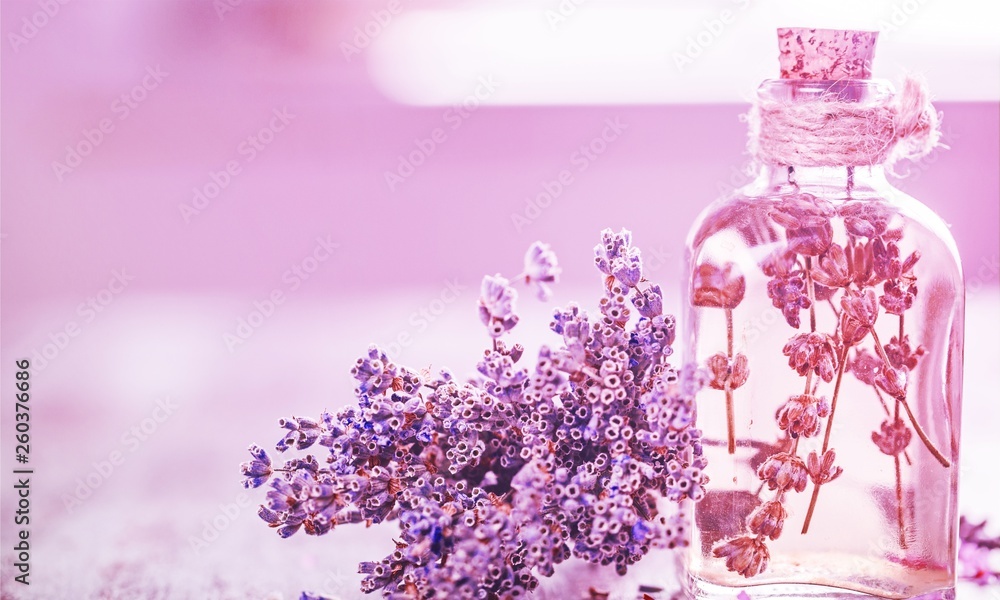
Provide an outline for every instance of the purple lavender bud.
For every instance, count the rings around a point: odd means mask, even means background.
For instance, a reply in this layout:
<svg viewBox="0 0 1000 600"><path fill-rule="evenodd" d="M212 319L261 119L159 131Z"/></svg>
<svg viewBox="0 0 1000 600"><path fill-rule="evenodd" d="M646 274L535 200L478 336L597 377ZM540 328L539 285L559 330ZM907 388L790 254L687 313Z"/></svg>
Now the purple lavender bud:
<svg viewBox="0 0 1000 600"><path fill-rule="evenodd" d="M255 477L248 477L243 480L242 484L245 489L251 489L259 487L268 481L269 476L257 476Z"/></svg>
<svg viewBox="0 0 1000 600"><path fill-rule="evenodd" d="M517 363L523 354L525 348L520 344L516 344L511 348L509 356L514 363Z"/></svg>
<svg viewBox="0 0 1000 600"><path fill-rule="evenodd" d="M555 254L548 245L541 242L534 242L526 253L524 261L524 271L526 283L536 285L538 298L544 301L551 297L551 290L546 284L556 282L561 271Z"/></svg>
<svg viewBox="0 0 1000 600"><path fill-rule="evenodd" d="M241 466L241 474L248 477L258 478L259 477L266 477L270 475L272 471L270 464L266 464L260 461L255 460L242 463Z"/></svg>
<svg viewBox="0 0 1000 600"><path fill-rule="evenodd" d="M296 449L301 450L306 449L312 446L320 436L320 430L316 427L311 429L300 429L298 433L298 438L296 441Z"/></svg>
<svg viewBox="0 0 1000 600"><path fill-rule="evenodd" d="M240 465L241 473L244 477L243 484L244 488L249 489L258 487L267 481L270 477L272 473L271 459L265 451L256 445L251 445L248 450L254 458L250 461L245 462Z"/></svg>
<svg viewBox="0 0 1000 600"><path fill-rule="evenodd" d="M248 449L252 456L259 461L261 461L269 465L272 463L266 451L260 447L254 444L249 447Z"/></svg>
<svg viewBox="0 0 1000 600"><path fill-rule="evenodd" d="M512 329L517 323L519 318L515 313L515 302L517 298L517 293L509 284L508 280L499 275L493 277L489 276L484 277L481 287L481 294L479 300L479 313L481 321L487 326L489 334L495 338Z"/></svg>
<svg viewBox="0 0 1000 600"><path fill-rule="evenodd" d="M631 295L631 300L641 316L651 319L661 315L663 310L662 301L662 293L659 285L653 285L641 292L638 288L634 289Z"/></svg>
<svg viewBox="0 0 1000 600"><path fill-rule="evenodd" d="M287 451L291 447L295 446L299 436L296 430L291 431L276 444L275 448L277 451L282 453Z"/></svg>
<svg viewBox="0 0 1000 600"><path fill-rule="evenodd" d="M641 281L642 275L642 263L639 250L635 248L630 248L628 254L622 257L618 260L612 263L612 273L617 280L623 285L629 288L635 287Z"/></svg>
<svg viewBox="0 0 1000 600"><path fill-rule="evenodd" d="M278 513L269 509L265 506L261 505L258 510L258 516L270 525L277 527L280 520Z"/></svg>
<svg viewBox="0 0 1000 600"><path fill-rule="evenodd" d="M395 365L390 362L386 354L373 344L369 349L367 355L358 359L351 371L352 376L360 383L356 391L360 395L376 396L383 393L392 386L397 374Z"/></svg>
<svg viewBox="0 0 1000 600"><path fill-rule="evenodd" d="M631 232L623 228L620 233L616 234L610 229L606 229L601 232L601 243L595 247L595 263L602 272L607 275L612 275L612 262L626 252L631 243Z"/></svg>
<svg viewBox="0 0 1000 600"><path fill-rule="evenodd" d="M602 243L595 247L595 264L602 273L612 276L621 284L630 288L635 286L642 280L642 265L639 250L631 246L631 232L625 229L616 234L611 229L607 229L602 232Z"/></svg>
<svg viewBox="0 0 1000 600"><path fill-rule="evenodd" d="M279 536L283 538L287 538L291 536L299 530L301 526L301 522L300 524L282 526L277 528L277 532Z"/></svg>

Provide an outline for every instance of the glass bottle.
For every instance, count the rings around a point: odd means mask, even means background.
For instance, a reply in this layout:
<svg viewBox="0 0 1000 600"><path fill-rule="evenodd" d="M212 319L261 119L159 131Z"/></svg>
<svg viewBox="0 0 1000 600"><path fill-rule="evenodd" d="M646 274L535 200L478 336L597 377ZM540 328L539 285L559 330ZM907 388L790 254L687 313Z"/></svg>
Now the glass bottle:
<svg viewBox="0 0 1000 600"><path fill-rule="evenodd" d="M757 157L762 164L756 181L706 208L690 231L687 248L688 300L682 345L687 359L704 368L710 379L697 399L697 423L704 432L709 481L706 499L694 506L693 540L685 556L685 584L689 595L699 598L733 598L745 589L751 598L953 598L956 560L958 459L964 324L964 282L955 243L942 219L921 203L888 184L882 164L840 164L806 151L800 165L786 144L782 160ZM768 80L759 89L760 101L791 107L834 100L861 108L891 105L893 88L856 70L836 78ZM791 57L801 70L809 71L809 56ZM814 37L846 33L808 30ZM797 30L779 30L779 38Z"/></svg>

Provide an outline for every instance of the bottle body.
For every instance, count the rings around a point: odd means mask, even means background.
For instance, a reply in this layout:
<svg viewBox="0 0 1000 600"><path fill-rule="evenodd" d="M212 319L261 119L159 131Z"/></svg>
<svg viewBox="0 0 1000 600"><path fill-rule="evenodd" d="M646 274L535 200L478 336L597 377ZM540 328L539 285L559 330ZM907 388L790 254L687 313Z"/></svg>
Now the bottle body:
<svg viewBox="0 0 1000 600"><path fill-rule="evenodd" d="M696 597L735 597L735 590L750 588L750 597L952 597L955 577L958 460L964 319L964 289L957 251L945 224L926 207L885 183L880 167L771 167L746 188L706 209L692 228L687 247L688 295L683 342L686 359L704 368L710 380L697 399L697 423L704 433L709 482L707 498L694 507L693 539L686 560L688 591Z"/></svg>

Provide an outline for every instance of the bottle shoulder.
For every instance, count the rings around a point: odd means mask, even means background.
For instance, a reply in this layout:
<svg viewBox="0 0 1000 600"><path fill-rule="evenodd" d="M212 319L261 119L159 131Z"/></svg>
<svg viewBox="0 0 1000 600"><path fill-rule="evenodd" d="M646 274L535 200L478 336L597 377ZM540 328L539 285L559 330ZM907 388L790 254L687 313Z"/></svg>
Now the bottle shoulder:
<svg viewBox="0 0 1000 600"><path fill-rule="evenodd" d="M961 264L956 243L949 226L940 215L915 198L889 185L855 190L847 194L844 188L802 188L791 185L767 186L759 180L728 195L717 199L703 209L688 232L687 245L689 255L697 255L707 243L717 244L720 238L726 240L723 245L728 248L774 246L786 238L790 230L807 231L811 228L830 228L834 239L866 233L869 228L876 228L879 236L896 237L924 253L933 255L935 262L942 266L951 262L961 280Z"/></svg>

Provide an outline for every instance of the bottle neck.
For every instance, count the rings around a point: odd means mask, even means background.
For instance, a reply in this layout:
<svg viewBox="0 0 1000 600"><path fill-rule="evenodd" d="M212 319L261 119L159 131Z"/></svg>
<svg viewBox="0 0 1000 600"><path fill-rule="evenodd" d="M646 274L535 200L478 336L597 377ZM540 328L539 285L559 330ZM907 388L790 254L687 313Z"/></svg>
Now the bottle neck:
<svg viewBox="0 0 1000 600"><path fill-rule="evenodd" d="M865 166L834 166L800 167L766 164L762 166L758 182L773 192L783 193L808 192L818 195L859 199L885 197L893 188L886 178L883 165Z"/></svg>
<svg viewBox="0 0 1000 600"><path fill-rule="evenodd" d="M854 165L856 177L862 165L879 165L886 161L897 140L892 108L893 96L891 85L877 80L812 81L791 80L766 80L758 90L758 98L750 117L751 132L750 149L755 158L763 164L790 165L815 168Z"/></svg>

